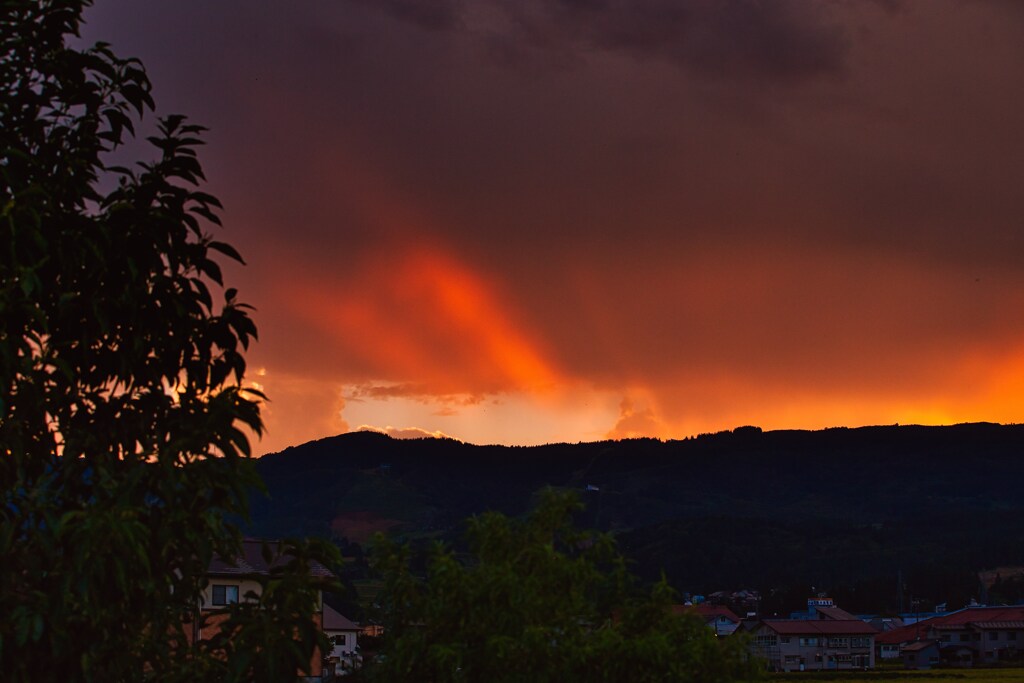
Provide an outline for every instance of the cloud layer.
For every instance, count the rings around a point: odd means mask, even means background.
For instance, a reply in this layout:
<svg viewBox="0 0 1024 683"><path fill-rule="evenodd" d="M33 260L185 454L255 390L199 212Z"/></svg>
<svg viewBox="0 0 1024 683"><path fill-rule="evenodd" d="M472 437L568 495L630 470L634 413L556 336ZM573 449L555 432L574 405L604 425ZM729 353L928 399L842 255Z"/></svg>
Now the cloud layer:
<svg viewBox="0 0 1024 683"><path fill-rule="evenodd" d="M643 435L674 437L744 424L790 428L916 421L1020 420L1024 349L1024 135L1024 93L1017 82L1024 69L1024 16L1014 2L796 1L540 0L307 2L296 5L235 0L136 3L108 0L92 9L86 38L105 39L148 64L161 112L184 111L212 129L203 156L213 191L226 203L224 239L238 246L251 266L226 275L257 308L262 341L250 359L269 395L267 451L357 425L405 425L473 440L518 443Z"/></svg>
<svg viewBox="0 0 1024 683"><path fill-rule="evenodd" d="M830 16L827 4L782 0L763 2L756 0L510 0L494 0L471 3L450 1L424 3L395 0L373 4L356 1L423 28L474 34L490 49L492 55L515 61L540 52L551 58L579 57L596 51L625 55L638 60L659 59L712 78L767 78L788 82L842 72L849 40L846 30Z"/></svg>

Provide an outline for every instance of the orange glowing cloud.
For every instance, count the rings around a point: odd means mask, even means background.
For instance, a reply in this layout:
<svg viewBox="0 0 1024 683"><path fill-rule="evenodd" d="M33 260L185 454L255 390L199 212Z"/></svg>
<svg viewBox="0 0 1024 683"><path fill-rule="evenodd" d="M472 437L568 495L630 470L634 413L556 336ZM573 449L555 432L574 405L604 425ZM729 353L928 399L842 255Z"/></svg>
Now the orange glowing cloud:
<svg viewBox="0 0 1024 683"><path fill-rule="evenodd" d="M356 273L327 287L322 280L293 282L287 295L302 317L328 337L332 346L352 358L366 379L386 378L402 382L389 388L401 394L468 394L514 391L545 392L560 383L560 373L554 368L537 336L528 332L485 277L436 247L407 246L403 253L392 253L370 260ZM379 389L377 398L389 392Z"/></svg>
<svg viewBox="0 0 1024 683"><path fill-rule="evenodd" d="M384 382L388 391L411 396L446 396L449 403L488 393L512 391L545 392L561 382L561 375L541 335L513 305L495 279L443 240L444 227L411 192L402 190L367 165L352 162L361 155L344 154L342 144L323 162L325 180L354 219L375 233L373 245L361 245L345 261L356 265L348 269L310 268L297 260L287 269L294 274L289 285L277 291L280 307L290 309L300 322L324 334L333 355L339 358L346 384L371 386ZM302 258L286 252L278 257L283 260Z"/></svg>

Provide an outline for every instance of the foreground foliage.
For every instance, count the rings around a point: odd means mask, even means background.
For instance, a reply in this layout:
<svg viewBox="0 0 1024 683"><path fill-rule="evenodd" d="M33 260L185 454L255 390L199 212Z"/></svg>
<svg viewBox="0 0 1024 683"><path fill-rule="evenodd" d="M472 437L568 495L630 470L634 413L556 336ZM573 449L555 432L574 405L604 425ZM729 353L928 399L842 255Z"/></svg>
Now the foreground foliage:
<svg viewBox="0 0 1024 683"><path fill-rule="evenodd" d="M364 675L372 681L729 681L757 679L760 667L749 658L742 638L719 639L698 619L671 614L671 592L664 583L656 585L650 597L637 598L623 559L609 535L579 530L572 525L572 514L581 507L573 495L547 491L527 519L517 520L493 511L469 520L468 553L463 556L444 546L435 546L428 560L424 579L411 570L412 549L380 539L374 565L386 580L379 599L386 618L382 656L367 665Z"/></svg>
<svg viewBox="0 0 1024 683"><path fill-rule="evenodd" d="M176 115L162 119L153 138L156 160L129 168L109 166L109 155L134 137L134 126L153 104L145 71L137 61L120 59L104 44L81 50L70 46L88 0L6 0L0 4L0 442L0 667L4 681L244 680L307 666L319 635L308 628L316 591L269 594L279 608L270 627L265 612L237 610L231 625L242 643L249 628L259 630L259 645L239 667L238 645L225 642L193 644L188 637L207 565L215 552L229 558L239 552L240 532L226 519L246 512L246 492L257 483L244 430L261 431L257 396L243 390L244 353L257 330L232 288L214 295L223 278L216 258L241 260L232 246L213 240L204 227L217 222L218 200L197 188L203 177L195 151L202 130ZM302 587L310 547L293 547L297 562L267 581Z"/></svg>

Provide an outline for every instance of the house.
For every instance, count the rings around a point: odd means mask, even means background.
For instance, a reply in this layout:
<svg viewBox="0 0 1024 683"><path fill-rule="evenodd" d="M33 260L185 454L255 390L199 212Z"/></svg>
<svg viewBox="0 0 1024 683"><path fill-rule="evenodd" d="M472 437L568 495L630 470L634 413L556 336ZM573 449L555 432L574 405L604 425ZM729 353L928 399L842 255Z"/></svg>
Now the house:
<svg viewBox="0 0 1024 683"><path fill-rule="evenodd" d="M902 648L900 655L904 663L905 668L914 669L926 670L938 665L940 662L940 653L938 645L935 640L921 640L909 644Z"/></svg>
<svg viewBox="0 0 1024 683"><path fill-rule="evenodd" d="M246 537L243 541L241 556L230 560L215 555L206 573L208 582L201 595L198 618L193 620L190 636L193 641L208 639L218 632L227 615L217 613L229 605L249 600L257 601L262 592L262 585L258 577L269 575L273 568L287 562L289 557L274 553L276 542ZM310 662L310 680L320 680L323 670L321 653L315 651ZM314 561L309 571L313 577L326 579L332 576L331 571ZM323 602L321 593L318 598L314 621L323 629ZM269 547L272 553L269 561L264 555L264 546Z"/></svg>
<svg viewBox="0 0 1024 683"><path fill-rule="evenodd" d="M971 607L945 616L935 618L922 625L926 627L926 637L937 640L943 656L949 658L952 663L963 665L990 664L1005 660L1019 659L1024 651L1024 605L1012 607ZM971 651L969 661L962 653L956 654L954 648L965 648Z"/></svg>
<svg viewBox="0 0 1024 683"><path fill-rule="evenodd" d="M1010 607L988 607L974 606L943 614L881 634L875 639L880 648L886 648L885 656L891 656L892 648L897 647L900 653L920 642L935 641L941 660L948 664L963 667L1017 659L1024 657L1024 605ZM912 668L918 668L922 660L918 657L911 662L904 656L904 663Z"/></svg>
<svg viewBox="0 0 1024 683"><path fill-rule="evenodd" d="M705 623L717 636L725 636L733 634L741 623L741 619L732 610L722 605L706 604L690 605L673 605L672 610L674 614L693 614L701 618Z"/></svg>
<svg viewBox="0 0 1024 683"><path fill-rule="evenodd" d="M751 630L753 653L765 659L769 668L778 671L831 670L873 668L875 663L874 646L876 630L864 621L857 619L764 619L756 623Z"/></svg>
<svg viewBox="0 0 1024 683"><path fill-rule="evenodd" d="M879 659L890 660L900 659L903 648L927 638L927 625L933 617L929 617L928 619L907 623L902 626L886 630L875 637L876 655Z"/></svg>
<svg viewBox="0 0 1024 683"><path fill-rule="evenodd" d="M876 660L894 660L900 658L900 642L888 642L883 639L890 632L901 628L906 625L903 620L897 617L886 617L875 615L863 615L858 616L879 632L875 639Z"/></svg>
<svg viewBox="0 0 1024 683"><path fill-rule="evenodd" d="M742 589L735 591L717 591L707 596L707 601L713 604L729 606L735 612L739 612L749 615L758 613L761 597L760 593L757 590Z"/></svg>
<svg viewBox="0 0 1024 683"><path fill-rule="evenodd" d="M335 674L340 674L359 668L363 662L359 652L357 638L362 628L331 607L325 604L323 608L323 631L332 644L332 648L327 657L327 662Z"/></svg>

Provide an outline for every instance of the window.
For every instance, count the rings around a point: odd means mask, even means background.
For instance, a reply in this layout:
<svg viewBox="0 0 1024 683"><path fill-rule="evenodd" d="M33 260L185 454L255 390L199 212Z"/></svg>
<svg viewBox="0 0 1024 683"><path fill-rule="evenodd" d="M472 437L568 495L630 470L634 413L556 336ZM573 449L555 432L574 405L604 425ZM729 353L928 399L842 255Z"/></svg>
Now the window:
<svg viewBox="0 0 1024 683"><path fill-rule="evenodd" d="M943 634L941 637L941 642L951 642L951 635L949 634Z"/></svg>
<svg viewBox="0 0 1024 683"><path fill-rule="evenodd" d="M777 643L777 637L774 635L758 635L755 639L755 643L759 646L775 646Z"/></svg>
<svg viewBox="0 0 1024 683"><path fill-rule="evenodd" d="M1015 631L1008 631L1006 634L1006 639L1009 640L1017 640L1017 632Z"/></svg>
<svg viewBox="0 0 1024 683"><path fill-rule="evenodd" d="M799 640L799 645L803 647L814 647L818 646L818 637L801 637Z"/></svg>
<svg viewBox="0 0 1024 683"><path fill-rule="evenodd" d="M215 606L223 606L237 603L239 587L236 585L218 585L216 584L212 586L212 604Z"/></svg>
<svg viewBox="0 0 1024 683"><path fill-rule="evenodd" d="M780 640L782 644L789 644L792 638L788 637L781 637Z"/></svg>
<svg viewBox="0 0 1024 683"><path fill-rule="evenodd" d="M971 634L965 633L964 634L960 634L960 642L969 642L971 639Z"/></svg>
<svg viewBox="0 0 1024 683"><path fill-rule="evenodd" d="M998 632L996 631L991 631L989 632L988 633L988 639L991 640L998 640Z"/></svg>

